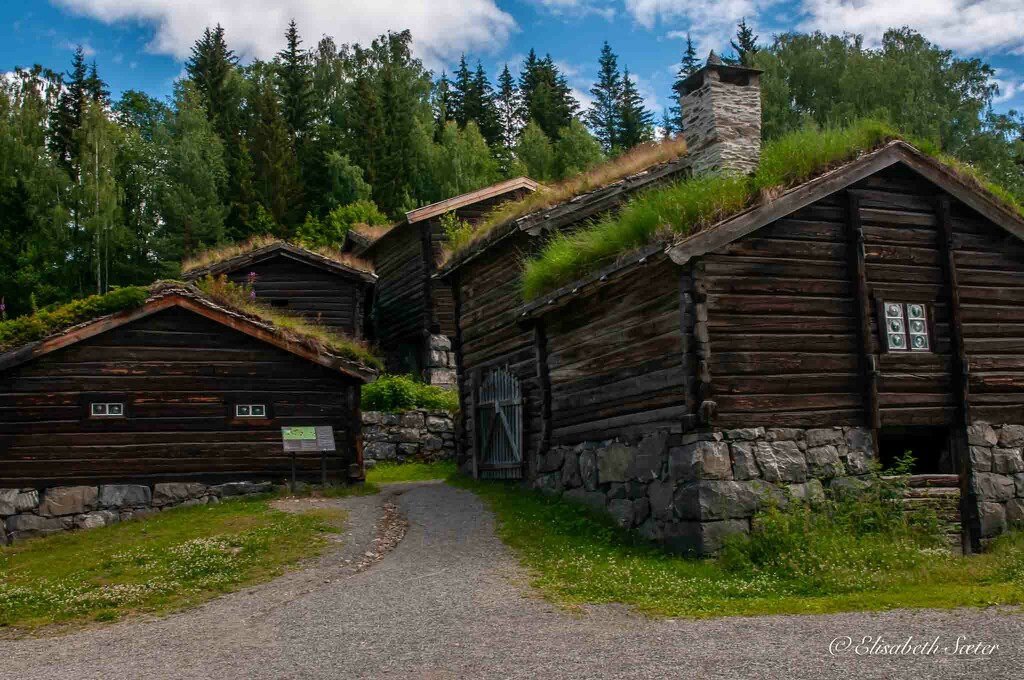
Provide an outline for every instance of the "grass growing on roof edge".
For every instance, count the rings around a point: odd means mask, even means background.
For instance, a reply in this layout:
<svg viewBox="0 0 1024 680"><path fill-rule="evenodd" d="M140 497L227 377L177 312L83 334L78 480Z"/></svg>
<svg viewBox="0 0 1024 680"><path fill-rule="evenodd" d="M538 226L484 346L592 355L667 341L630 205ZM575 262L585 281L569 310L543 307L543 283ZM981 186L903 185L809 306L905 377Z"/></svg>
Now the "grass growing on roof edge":
<svg viewBox="0 0 1024 680"><path fill-rule="evenodd" d="M308 246L299 241L290 241L271 235L258 235L242 241L215 246L183 260L181 264L181 272L185 274L214 265L274 244L283 243L306 250L343 265L362 271L371 272L373 267L367 262L347 253L341 253L339 249L325 246Z"/></svg>
<svg viewBox="0 0 1024 680"><path fill-rule="evenodd" d="M691 234L756 204L896 139L905 139L921 151L952 167L964 179L993 194L1012 210L1024 215L1024 208L1009 192L989 181L975 168L937 150L934 144L902 135L887 123L871 119L862 119L846 127L822 129L811 127L796 131L767 143L762 150L758 169L752 176L702 175L650 190L628 201L621 211L611 214L576 232L554 234L537 255L525 261L521 285L524 299L531 300L580 278L590 272L613 263L623 255L657 241Z"/></svg>

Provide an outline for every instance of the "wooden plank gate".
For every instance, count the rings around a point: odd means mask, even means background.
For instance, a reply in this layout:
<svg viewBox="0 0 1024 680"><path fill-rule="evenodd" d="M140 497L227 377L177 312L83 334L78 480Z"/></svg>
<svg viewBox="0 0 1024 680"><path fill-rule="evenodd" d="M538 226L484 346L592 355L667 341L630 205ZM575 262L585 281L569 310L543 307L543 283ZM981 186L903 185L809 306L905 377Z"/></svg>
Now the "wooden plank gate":
<svg viewBox="0 0 1024 680"><path fill-rule="evenodd" d="M523 405L519 379L505 368L495 368L480 375L475 403L475 418L477 437L477 468L479 477L487 479L521 479L523 474Z"/></svg>

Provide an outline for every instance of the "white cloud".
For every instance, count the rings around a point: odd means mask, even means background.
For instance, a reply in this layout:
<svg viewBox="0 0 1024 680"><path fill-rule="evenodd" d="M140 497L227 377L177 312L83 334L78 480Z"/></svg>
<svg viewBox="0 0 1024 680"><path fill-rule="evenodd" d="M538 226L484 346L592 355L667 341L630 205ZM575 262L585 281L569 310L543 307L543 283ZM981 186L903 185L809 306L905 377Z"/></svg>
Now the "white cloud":
<svg viewBox="0 0 1024 680"><path fill-rule="evenodd" d="M153 26L154 36L148 47L151 51L184 59L204 27L220 24L227 30L229 43L239 56L269 59L282 48L284 32L290 19L295 19L307 45L312 45L324 34L333 36L340 42L359 42L365 44L386 31L412 29L416 53L433 67L466 51L492 51L502 47L517 26L513 17L499 8L493 0L227 0L54 0L71 10L107 23L138 21Z"/></svg>
<svg viewBox="0 0 1024 680"><path fill-rule="evenodd" d="M757 16L770 7L780 4L782 0L625 0L626 9L640 25L649 30L659 27L668 28L666 38L684 40L689 32L702 59L713 49L720 53L728 51L730 39L734 36L737 23L743 18L759 34ZM769 35L761 35L762 42L767 39Z"/></svg>
<svg viewBox="0 0 1024 680"><path fill-rule="evenodd" d="M1001 104L1012 101L1019 96L1024 95L1024 78L1016 73L1003 69L996 69L995 77L991 80L999 89L999 94L993 98L993 104Z"/></svg>
<svg viewBox="0 0 1024 680"><path fill-rule="evenodd" d="M81 40L83 41L64 41L59 44L58 47L69 51L75 51L81 45L85 57L89 58L93 57L97 54L97 50L90 45L87 41Z"/></svg>
<svg viewBox="0 0 1024 680"><path fill-rule="evenodd" d="M532 4L539 6L554 15L569 18L578 18L590 15L598 15L609 21L615 17L616 11L610 4L608 0L599 1L587 0L531 0Z"/></svg>
<svg viewBox="0 0 1024 680"><path fill-rule="evenodd" d="M803 11L809 16L798 26L802 30L821 30L835 33L845 31L863 34L868 44L877 44L885 30L892 27L910 26L931 41L945 48L970 53L980 53L1002 49L1017 54L1024 54L1024 7L1019 0L916 0L912 2L888 0L803 0Z"/></svg>
<svg viewBox="0 0 1024 680"><path fill-rule="evenodd" d="M638 92L643 100L644 107L655 114L655 119L659 119L661 114L661 107L655 89L650 81L637 75L636 73L630 72L630 78L634 83Z"/></svg>

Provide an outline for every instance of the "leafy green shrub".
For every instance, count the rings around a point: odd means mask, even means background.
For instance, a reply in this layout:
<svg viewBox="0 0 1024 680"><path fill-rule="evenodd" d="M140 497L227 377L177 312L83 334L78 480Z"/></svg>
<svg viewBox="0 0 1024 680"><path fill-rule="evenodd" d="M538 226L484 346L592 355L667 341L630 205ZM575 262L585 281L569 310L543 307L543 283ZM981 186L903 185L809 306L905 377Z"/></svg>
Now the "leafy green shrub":
<svg viewBox="0 0 1024 680"><path fill-rule="evenodd" d="M454 211L450 211L441 216L440 220L440 224L448 240L448 248L455 250L459 249L465 245L473 235L473 226L468 222L458 217Z"/></svg>
<svg viewBox="0 0 1024 680"><path fill-rule="evenodd" d="M456 391L429 385L419 382L407 375L384 375L372 383L363 386L361 408L366 411L402 412L413 409L444 410L454 412L459 410L458 395Z"/></svg>
<svg viewBox="0 0 1024 680"><path fill-rule="evenodd" d="M0 350L8 350L43 338L47 336L85 321L142 305L148 297L147 288L135 286L116 289L102 295L94 295L64 304L46 307L33 314L0 322Z"/></svg>
<svg viewBox="0 0 1024 680"><path fill-rule="evenodd" d="M378 208L375 203L369 200L358 200L352 203L334 208L321 220L312 215L307 215L305 222L297 230L296 237L305 247L312 248L341 246L348 231L357 224L378 225L388 224L388 219Z"/></svg>
<svg viewBox="0 0 1024 680"><path fill-rule="evenodd" d="M721 564L733 573L764 574L792 582L797 593L807 595L862 591L871 588L886 571L914 569L949 552L941 547L943 539L934 513L906 513L902 502L906 485L903 478L889 473L903 473L914 464L909 453L897 461L896 469L882 471L876 467L866 482L853 482L840 493L813 508L790 497L781 503L769 501L755 517L750 534L729 537L720 558Z"/></svg>

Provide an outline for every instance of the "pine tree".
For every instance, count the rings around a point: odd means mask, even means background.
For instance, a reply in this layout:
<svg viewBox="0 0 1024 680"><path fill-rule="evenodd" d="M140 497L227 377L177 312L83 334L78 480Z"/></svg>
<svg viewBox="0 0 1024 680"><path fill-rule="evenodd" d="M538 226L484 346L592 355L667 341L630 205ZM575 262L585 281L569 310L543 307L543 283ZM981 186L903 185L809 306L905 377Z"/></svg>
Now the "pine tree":
<svg viewBox="0 0 1024 680"><path fill-rule="evenodd" d="M452 120L452 98L451 83L448 78L446 71L442 71L441 77L434 84L432 94L432 106L435 129L434 136L435 141L439 141L446 124L450 120Z"/></svg>
<svg viewBox="0 0 1024 680"><path fill-rule="evenodd" d="M578 103L572 95L566 79L558 70L550 54L546 55L544 59L538 59L532 48L524 63L520 78L520 91L523 102L524 118L532 121L539 125L549 139L557 139L560 130L567 126L578 110Z"/></svg>
<svg viewBox="0 0 1024 680"><path fill-rule="evenodd" d="M287 44L285 49L278 53L277 60L278 79L282 102L282 111L291 131L293 138L300 142L308 136L313 118L313 96L311 70L307 54L301 47L302 41L299 35L296 22L292 19L285 34Z"/></svg>
<svg viewBox="0 0 1024 680"><path fill-rule="evenodd" d="M110 92L106 84L99 76L96 62L94 60L90 67L88 75L84 83L85 92L92 102L105 106L109 104Z"/></svg>
<svg viewBox="0 0 1024 680"><path fill-rule="evenodd" d="M759 36L754 34L753 29L746 24L745 17L737 25L736 40L730 41L732 48L736 54L736 58L728 60L732 63L737 63L744 66L753 66L753 60L755 55L759 50L757 43Z"/></svg>
<svg viewBox="0 0 1024 680"><path fill-rule="evenodd" d="M620 114L618 133L618 140L623 150L627 150L638 144L649 141L653 138L653 114L643 106L643 101L626 67L623 74L623 82L619 106Z"/></svg>
<svg viewBox="0 0 1024 680"><path fill-rule="evenodd" d="M673 84L673 94L671 98L674 103L668 110L667 114L663 119L663 126L667 134L681 132L683 128L683 113L678 89L688 77L697 71L701 65L693 42L688 32L686 39L686 44L677 74L677 78Z"/></svg>
<svg viewBox="0 0 1024 680"><path fill-rule="evenodd" d="M295 225L303 219L301 188L298 163L290 138L290 130L282 113L277 94L269 77L262 77L251 101L253 121L249 134L252 160L254 165L254 186L259 202L286 232L289 225ZM280 237L288 233L279 233Z"/></svg>
<svg viewBox="0 0 1024 680"><path fill-rule="evenodd" d="M606 40L601 50L598 79L590 91L594 101L586 114L586 119L605 152L609 153L618 146L617 134L620 123L620 103L622 87L622 78L617 65L617 57L612 51L609 44Z"/></svg>

